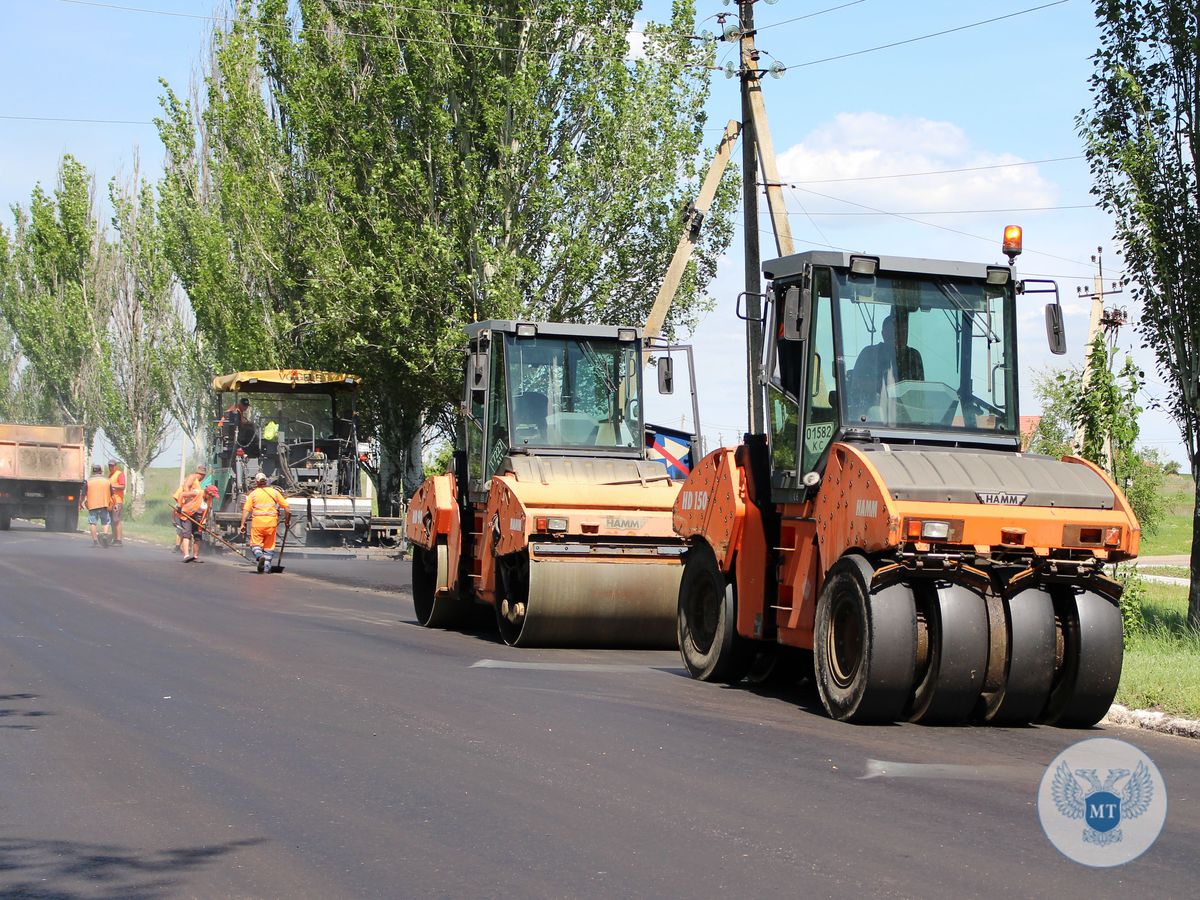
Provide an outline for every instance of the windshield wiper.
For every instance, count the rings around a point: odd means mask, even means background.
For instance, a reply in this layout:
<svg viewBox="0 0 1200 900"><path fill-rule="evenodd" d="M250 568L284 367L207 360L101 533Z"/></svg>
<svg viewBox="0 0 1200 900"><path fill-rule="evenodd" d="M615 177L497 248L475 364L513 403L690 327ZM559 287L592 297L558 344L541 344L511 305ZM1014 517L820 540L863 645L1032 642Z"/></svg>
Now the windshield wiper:
<svg viewBox="0 0 1200 900"><path fill-rule="evenodd" d="M999 343L1000 339L985 320L980 318L975 310L971 309L962 293L954 284L938 279L934 283L940 291L963 312L967 313L970 317L973 325L977 323L981 324L989 343Z"/></svg>

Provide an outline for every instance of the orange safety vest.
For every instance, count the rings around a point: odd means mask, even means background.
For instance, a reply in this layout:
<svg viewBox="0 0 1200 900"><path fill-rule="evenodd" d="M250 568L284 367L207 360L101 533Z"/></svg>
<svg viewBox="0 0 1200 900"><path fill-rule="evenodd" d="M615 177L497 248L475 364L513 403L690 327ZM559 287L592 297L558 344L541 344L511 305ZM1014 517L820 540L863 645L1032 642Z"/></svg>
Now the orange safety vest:
<svg viewBox="0 0 1200 900"><path fill-rule="evenodd" d="M255 526L271 524L268 520L278 522L278 513L280 508L287 509L286 499L275 487L255 488L247 497L243 506L243 515L250 514L254 521Z"/></svg>
<svg viewBox="0 0 1200 900"><path fill-rule="evenodd" d="M109 508L111 501L111 486L108 478L102 475L96 475L88 479L86 485L86 506L89 511Z"/></svg>
<svg viewBox="0 0 1200 900"><path fill-rule="evenodd" d="M187 477L179 493L180 497L180 507L183 513L196 518L200 510L202 499L202 489L200 485L203 478L196 472Z"/></svg>
<svg viewBox="0 0 1200 900"><path fill-rule="evenodd" d="M113 505L124 504L126 482L125 475L122 470L118 469L109 477Z"/></svg>

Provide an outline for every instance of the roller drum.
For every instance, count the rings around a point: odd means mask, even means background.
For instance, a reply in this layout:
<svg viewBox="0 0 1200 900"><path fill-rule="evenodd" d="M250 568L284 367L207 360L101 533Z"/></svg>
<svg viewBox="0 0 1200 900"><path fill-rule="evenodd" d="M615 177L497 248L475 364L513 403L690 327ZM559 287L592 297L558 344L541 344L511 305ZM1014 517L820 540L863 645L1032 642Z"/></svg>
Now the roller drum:
<svg viewBox="0 0 1200 900"><path fill-rule="evenodd" d="M506 641L513 646L581 646L675 648L678 594L683 568L677 561L640 564L624 562L553 560L532 559L529 563L529 581L523 621L501 630Z"/></svg>

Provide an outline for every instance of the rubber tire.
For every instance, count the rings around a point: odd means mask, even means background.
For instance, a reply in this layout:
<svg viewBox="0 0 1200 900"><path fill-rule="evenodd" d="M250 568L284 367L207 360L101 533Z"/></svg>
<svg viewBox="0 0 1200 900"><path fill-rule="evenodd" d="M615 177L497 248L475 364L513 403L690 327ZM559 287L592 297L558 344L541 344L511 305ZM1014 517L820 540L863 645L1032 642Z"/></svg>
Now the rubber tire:
<svg viewBox="0 0 1200 900"><path fill-rule="evenodd" d="M1055 634L1053 601L1049 593L1043 589L1032 588L1020 592L1004 601L1008 642L1004 686L986 717L989 723L997 725L1025 725L1036 719L1046 704L1054 680Z"/></svg>
<svg viewBox="0 0 1200 900"><path fill-rule="evenodd" d="M719 569L714 552L708 544L699 541L688 550L680 585L677 624L677 635L682 659L692 677L701 681L735 684L746 675L754 659L756 644L738 635L736 629L736 597L732 578L728 579Z"/></svg>
<svg viewBox="0 0 1200 900"><path fill-rule="evenodd" d="M924 677L915 687L909 720L925 724L958 724L967 720L975 709L982 691L989 653L989 636L986 603L982 597L962 585L948 584L940 586L931 586L928 600L929 642L929 661Z"/></svg>
<svg viewBox="0 0 1200 900"><path fill-rule="evenodd" d="M7 513L0 513L0 531L8 531L11 527L11 515Z"/></svg>
<svg viewBox="0 0 1200 900"><path fill-rule="evenodd" d="M445 544L438 543L431 551L414 544L413 549L412 574L414 611L419 625L429 628L451 629L460 627L469 623L469 617L464 609L468 604L445 592L450 574L445 569L448 564L448 552ZM437 593L439 588L444 589L440 597Z"/></svg>
<svg viewBox="0 0 1200 900"><path fill-rule="evenodd" d="M917 640L916 609L911 589L899 583L873 593L868 590L874 569L863 556L849 553L831 567L817 602L813 650L816 682L821 701L831 718L854 723L891 722L901 717L911 693L915 675ZM850 656L839 652L838 623L847 626L846 615L857 619L858 645L847 648Z"/></svg>
<svg viewBox="0 0 1200 900"><path fill-rule="evenodd" d="M1069 587L1054 588L1055 607L1064 623L1065 658L1062 669L1039 719L1042 723L1067 728L1088 728L1100 721L1108 711L1116 694L1123 662L1123 638L1121 613L1117 604L1098 594L1086 591L1075 594Z"/></svg>
<svg viewBox="0 0 1200 900"><path fill-rule="evenodd" d="M524 627L524 620L519 624L510 621L503 615L502 604L504 600L525 603L528 615L529 591L529 563L527 554L523 552L518 559L514 553L497 560L497 578L500 588L500 594L494 606L495 627L500 638L506 645L516 647L520 645Z"/></svg>

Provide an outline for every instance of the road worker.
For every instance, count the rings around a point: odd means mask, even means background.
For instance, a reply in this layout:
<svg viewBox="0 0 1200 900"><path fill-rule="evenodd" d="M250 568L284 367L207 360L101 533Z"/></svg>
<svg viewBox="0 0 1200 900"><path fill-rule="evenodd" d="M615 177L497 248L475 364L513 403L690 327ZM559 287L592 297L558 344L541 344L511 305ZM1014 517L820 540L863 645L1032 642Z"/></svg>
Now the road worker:
<svg viewBox="0 0 1200 900"><path fill-rule="evenodd" d="M87 510L89 530L93 539L93 546L108 547L110 539L109 531L110 527L111 485L109 479L103 475L101 464L92 464L91 475L87 480L81 502L81 507Z"/></svg>
<svg viewBox="0 0 1200 900"><path fill-rule="evenodd" d="M195 561L197 557L196 552L199 539L198 521L203 503L203 492L202 483L207 475L207 467L200 463L185 480L178 493L179 499L181 546L185 563Z"/></svg>
<svg viewBox="0 0 1200 900"><path fill-rule="evenodd" d="M199 512L192 518L195 518L191 558L193 562L200 562L199 552L203 542L202 538L209 518L219 493L217 487L212 484L206 484L202 483L201 501Z"/></svg>
<svg viewBox="0 0 1200 900"><path fill-rule="evenodd" d="M124 472L120 467L119 461L111 458L108 463L110 487L112 498L110 513L112 533L112 544L120 547L123 543L123 510L125 498L126 482L126 477Z"/></svg>
<svg viewBox="0 0 1200 900"><path fill-rule="evenodd" d="M269 572L273 560L279 512L283 511L286 529L290 525L291 513L285 498L278 489L268 486L268 479L265 473L259 472L256 477L256 488L246 497L239 532L245 535L247 518L251 518L250 544L256 560L257 571L261 573Z"/></svg>

